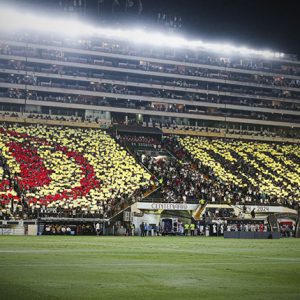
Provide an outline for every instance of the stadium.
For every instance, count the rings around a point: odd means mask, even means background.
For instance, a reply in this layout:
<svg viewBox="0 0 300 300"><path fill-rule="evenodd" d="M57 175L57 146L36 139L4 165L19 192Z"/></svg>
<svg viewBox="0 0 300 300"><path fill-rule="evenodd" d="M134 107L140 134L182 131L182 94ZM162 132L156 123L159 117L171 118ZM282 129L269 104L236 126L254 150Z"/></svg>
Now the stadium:
<svg viewBox="0 0 300 300"><path fill-rule="evenodd" d="M172 29L169 33L135 27L97 26L83 20L35 13L31 10L25 11L13 6L3 5L0 10L0 246L1 260L0 291L1 299L222 299L229 297L236 299L299 299L300 250L300 62L297 55L224 43L216 43L184 37ZM72 9L83 14L85 1L72 1ZM139 2L138 15L143 11L142 1L126 1L126 12ZM120 1L111 1L113 12L120 8ZM171 23L178 25L176 16ZM98 14L100 5L105 1L98 1Z"/></svg>

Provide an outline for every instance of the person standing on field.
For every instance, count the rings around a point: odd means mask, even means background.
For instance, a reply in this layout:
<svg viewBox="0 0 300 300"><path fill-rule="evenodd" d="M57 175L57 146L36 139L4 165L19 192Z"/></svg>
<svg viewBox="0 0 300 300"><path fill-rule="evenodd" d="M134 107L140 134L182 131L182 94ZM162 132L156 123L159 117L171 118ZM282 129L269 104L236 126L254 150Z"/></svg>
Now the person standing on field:
<svg viewBox="0 0 300 300"><path fill-rule="evenodd" d="M141 232L140 233L143 238L145 235L145 225L143 221L140 225L140 230Z"/></svg>
<svg viewBox="0 0 300 300"><path fill-rule="evenodd" d="M194 236L195 234L195 225L196 224L192 223L190 225L190 230L191 236Z"/></svg>
<svg viewBox="0 0 300 300"><path fill-rule="evenodd" d="M97 236L101 235L100 234L100 226L99 222L97 223L96 223L95 227Z"/></svg>
<svg viewBox="0 0 300 300"><path fill-rule="evenodd" d="M187 222L184 226L184 235L187 236L188 236L189 226L189 225Z"/></svg>

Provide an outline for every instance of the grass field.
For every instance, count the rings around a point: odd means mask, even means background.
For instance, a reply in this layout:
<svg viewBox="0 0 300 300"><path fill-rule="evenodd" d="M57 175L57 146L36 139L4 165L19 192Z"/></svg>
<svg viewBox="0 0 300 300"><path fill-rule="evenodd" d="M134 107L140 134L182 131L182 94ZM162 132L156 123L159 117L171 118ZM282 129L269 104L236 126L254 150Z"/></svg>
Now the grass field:
<svg viewBox="0 0 300 300"><path fill-rule="evenodd" d="M0 236L1 267L0 276L0 299L157 299L296 299L300 299L300 239L262 240L225 240L221 238L177 237L57 237L26 237Z"/></svg>

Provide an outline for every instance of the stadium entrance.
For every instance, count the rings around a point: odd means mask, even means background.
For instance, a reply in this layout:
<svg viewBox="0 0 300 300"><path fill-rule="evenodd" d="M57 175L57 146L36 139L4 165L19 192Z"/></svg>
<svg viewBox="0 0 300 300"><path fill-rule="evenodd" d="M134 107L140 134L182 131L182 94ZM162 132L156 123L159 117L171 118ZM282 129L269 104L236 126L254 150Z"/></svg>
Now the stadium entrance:
<svg viewBox="0 0 300 300"><path fill-rule="evenodd" d="M300 236L300 219L298 214L292 213L279 213L274 215L276 219L278 226L278 231L280 232L281 236L286 237L294 236L299 238Z"/></svg>
<svg viewBox="0 0 300 300"><path fill-rule="evenodd" d="M154 230L154 234L158 232L163 235L175 235L183 233L182 227L186 224L190 224L192 220L192 214L198 206L197 204L175 203L156 203L138 202L131 206L131 210L133 214L133 218L132 221L137 229L136 232L137 234L142 223L150 226Z"/></svg>

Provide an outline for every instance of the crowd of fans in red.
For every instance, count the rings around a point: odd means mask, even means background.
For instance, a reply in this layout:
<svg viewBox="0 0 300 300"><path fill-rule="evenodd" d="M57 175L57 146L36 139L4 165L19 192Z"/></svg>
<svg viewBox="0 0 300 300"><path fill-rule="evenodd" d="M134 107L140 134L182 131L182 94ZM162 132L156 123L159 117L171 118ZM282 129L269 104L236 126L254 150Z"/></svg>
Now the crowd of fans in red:
<svg viewBox="0 0 300 300"><path fill-rule="evenodd" d="M42 204L46 204L55 201L65 199L74 199L85 196L93 188L100 186L100 182L96 179L93 167L81 153L69 150L68 148L60 145L54 141L50 144L45 140L11 131L0 128L2 134L6 134L16 138L20 138L20 141L11 141L6 145L16 162L18 163L20 170L19 174L11 174L5 158L0 153L1 159L1 166L3 170L3 177L0 183L0 192L8 192L1 195L1 204L6 205L12 201L27 206L28 203L34 203L38 202ZM70 189L66 189L53 195L49 194L41 198L37 198L29 195L39 187L46 186L51 182L51 174L55 171L46 169L43 159L38 154L36 147L36 143L48 146L51 151L60 151L67 155L68 158L74 160L80 167L82 173L82 177L80 181L80 185Z"/></svg>

